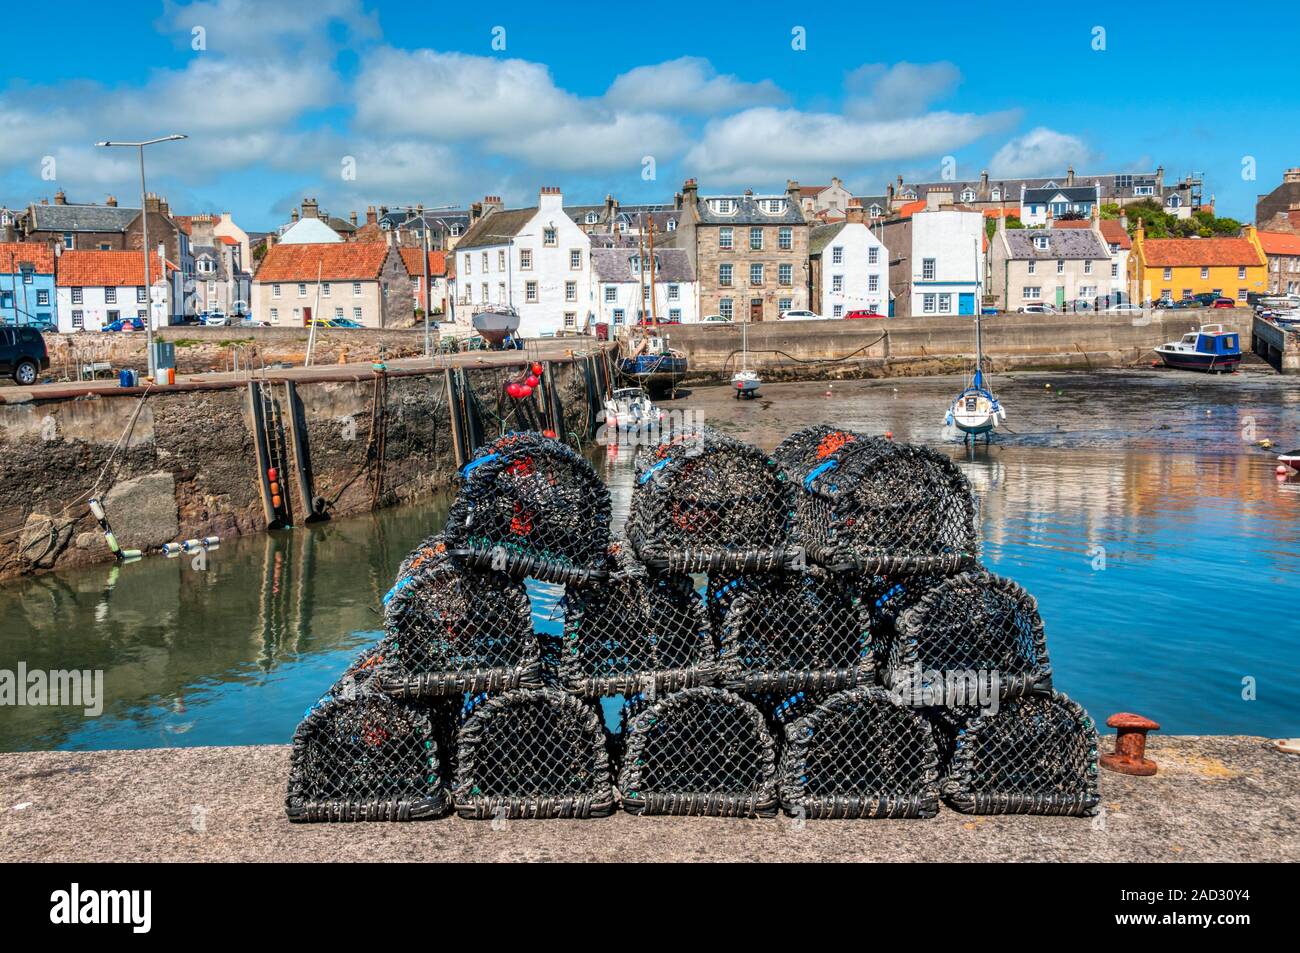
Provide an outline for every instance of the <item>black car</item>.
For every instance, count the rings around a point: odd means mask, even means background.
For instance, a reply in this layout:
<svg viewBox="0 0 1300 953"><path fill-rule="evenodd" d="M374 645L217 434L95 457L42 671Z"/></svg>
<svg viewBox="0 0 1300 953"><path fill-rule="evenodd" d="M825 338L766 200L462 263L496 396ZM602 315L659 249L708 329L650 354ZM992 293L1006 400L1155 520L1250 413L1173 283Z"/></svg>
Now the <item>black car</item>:
<svg viewBox="0 0 1300 953"><path fill-rule="evenodd" d="M50 363L44 338L39 331L29 327L0 326L0 374L11 376L18 385L31 385L35 383L41 371L49 368Z"/></svg>

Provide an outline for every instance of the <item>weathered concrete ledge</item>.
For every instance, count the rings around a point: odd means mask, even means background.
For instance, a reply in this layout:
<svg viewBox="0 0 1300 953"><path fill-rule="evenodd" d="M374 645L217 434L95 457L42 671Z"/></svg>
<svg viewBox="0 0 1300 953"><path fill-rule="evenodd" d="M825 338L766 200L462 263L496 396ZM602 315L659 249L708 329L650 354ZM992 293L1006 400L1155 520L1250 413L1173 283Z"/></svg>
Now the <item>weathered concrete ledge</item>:
<svg viewBox="0 0 1300 953"><path fill-rule="evenodd" d="M1097 818L967 816L945 809L932 821L795 821L788 819L639 818L625 814L592 821L513 821L505 825L449 819L403 824L289 824L282 810L289 749L281 746L0 754L0 861L284 861L288 860L565 861L1220 861L1259 862L1300 860L1300 758L1266 750L1262 737L1153 737L1147 750L1161 765L1154 778L1133 778L1102 771L1102 814Z"/></svg>

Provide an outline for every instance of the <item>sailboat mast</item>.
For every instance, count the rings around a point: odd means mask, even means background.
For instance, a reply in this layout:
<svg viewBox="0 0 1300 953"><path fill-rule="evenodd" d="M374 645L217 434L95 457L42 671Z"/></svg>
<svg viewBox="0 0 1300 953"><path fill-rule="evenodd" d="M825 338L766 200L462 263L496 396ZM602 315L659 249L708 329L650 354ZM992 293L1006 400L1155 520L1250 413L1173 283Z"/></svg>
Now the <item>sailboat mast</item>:
<svg viewBox="0 0 1300 953"><path fill-rule="evenodd" d="M655 270L654 237L654 221L652 213L648 219L649 251L649 261L650 273L649 277L651 324L657 326L658 323L656 305ZM643 212L643 217L647 214Z"/></svg>
<svg viewBox="0 0 1300 953"><path fill-rule="evenodd" d="M638 228L638 273L640 281L641 298L638 307L638 324L645 325L645 317L645 258L644 231Z"/></svg>

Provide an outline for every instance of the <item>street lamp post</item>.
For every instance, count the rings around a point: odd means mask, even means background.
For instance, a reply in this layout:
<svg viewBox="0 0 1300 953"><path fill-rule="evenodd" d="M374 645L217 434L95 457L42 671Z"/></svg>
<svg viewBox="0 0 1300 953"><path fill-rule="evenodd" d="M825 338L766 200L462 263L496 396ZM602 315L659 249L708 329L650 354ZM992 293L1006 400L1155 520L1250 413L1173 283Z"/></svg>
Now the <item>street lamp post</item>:
<svg viewBox="0 0 1300 953"><path fill-rule="evenodd" d="M151 270L147 220L147 197L145 179L144 146L189 138L183 134L172 134L167 136L141 141L102 141L95 144L99 147L132 147L138 150L140 171L142 240L144 259L144 280L148 302L146 316L146 329L147 363L149 376L156 379L157 371L153 332L153 310ZM159 263L165 275L165 260Z"/></svg>

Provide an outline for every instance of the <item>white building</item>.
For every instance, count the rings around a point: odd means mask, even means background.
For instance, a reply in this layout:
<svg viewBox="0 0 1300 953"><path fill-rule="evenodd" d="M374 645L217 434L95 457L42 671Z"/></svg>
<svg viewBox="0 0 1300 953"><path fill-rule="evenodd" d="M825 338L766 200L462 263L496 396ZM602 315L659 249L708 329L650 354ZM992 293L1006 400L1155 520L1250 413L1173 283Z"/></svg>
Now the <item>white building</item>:
<svg viewBox="0 0 1300 953"><path fill-rule="evenodd" d="M537 207L486 212L455 246L455 296L458 318L466 318L479 308L490 305L506 305L516 308L520 316L520 337L548 336L564 330L580 331L591 325L594 314L590 238L565 211L560 188L542 187Z"/></svg>
<svg viewBox="0 0 1300 953"><path fill-rule="evenodd" d="M64 251L59 257L56 284L57 325L60 332L95 331L120 319L146 318L149 313L149 292L145 285L143 255L136 251L72 251ZM182 275L175 265L155 255L151 263L151 278L156 288L165 289L161 306L155 312L156 324L167 324L175 303L183 300L178 290ZM168 279L159 282L165 264Z"/></svg>
<svg viewBox="0 0 1300 953"><path fill-rule="evenodd" d="M650 283L650 254L627 244L614 247L596 247L591 250L595 302L594 322L609 324L613 328L650 321L652 314L659 322L678 323L694 323L698 321L698 290L688 253L684 249L666 248L654 250L654 283Z"/></svg>
<svg viewBox="0 0 1300 953"><path fill-rule="evenodd" d="M984 217L981 212L950 210L918 211L911 216L911 252L910 259L911 315L974 315L979 305L978 297L985 282L983 245L984 237Z"/></svg>
<svg viewBox="0 0 1300 953"><path fill-rule="evenodd" d="M849 219L844 222L815 227L809 233L810 272L812 284L810 306L815 311L830 318L842 318L851 311L864 310L883 315L889 315L888 253L882 242L862 220L862 210L859 205L848 208Z"/></svg>

